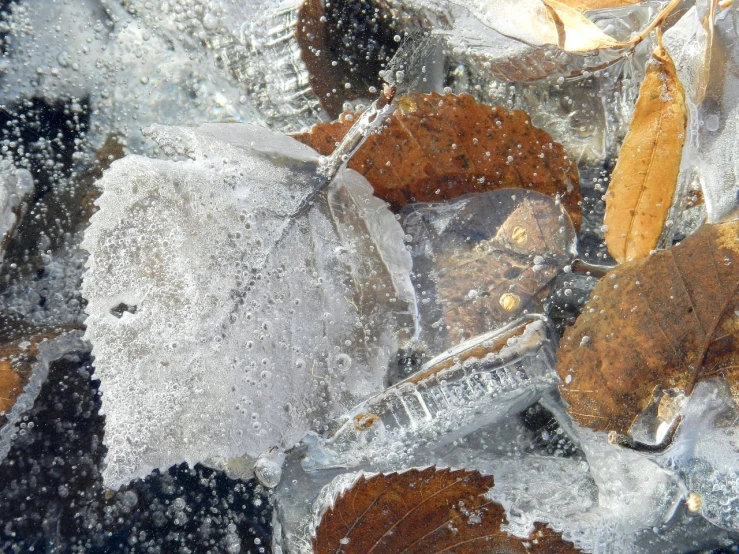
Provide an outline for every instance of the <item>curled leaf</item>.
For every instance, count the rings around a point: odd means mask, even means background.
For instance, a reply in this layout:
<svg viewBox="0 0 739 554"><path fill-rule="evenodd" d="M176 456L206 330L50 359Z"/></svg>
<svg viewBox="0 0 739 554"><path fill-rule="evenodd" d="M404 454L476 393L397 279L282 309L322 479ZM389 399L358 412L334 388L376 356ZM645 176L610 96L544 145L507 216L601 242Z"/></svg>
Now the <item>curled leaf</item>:
<svg viewBox="0 0 739 554"><path fill-rule="evenodd" d="M362 554L401 553L408 554L504 552L519 554L550 552L564 554L577 552L571 543L563 541L559 535L539 524L526 540L506 534L500 527L507 522L502 506L486 499L484 495L493 485L493 478L474 471L430 468L412 469L402 473L380 474L368 478L362 475L323 515L317 529L313 546L315 554Z"/></svg>
<svg viewBox="0 0 739 554"><path fill-rule="evenodd" d="M389 202L396 210L410 202L431 202L451 199L470 192L482 192L503 188L526 188L554 197L558 195L577 228L581 218L578 173L575 165L566 155L562 146L553 141L546 132L533 126L525 113L479 104L469 95L447 95L414 93L400 98L396 110L380 134L370 136L349 162L349 167L363 174L371 182L377 196ZM351 126L355 115L345 113L337 122L315 125L311 132L294 137L324 155L330 154Z"/></svg>
<svg viewBox="0 0 739 554"><path fill-rule="evenodd" d="M606 209L604 222L607 227L605 241L611 255L619 262L645 257L656 248L664 227L675 192L685 138L687 115L684 90L677 76L674 64L664 49L659 46L653 54L653 63L648 68L640 89L629 131L625 137L606 197Z"/></svg>
<svg viewBox="0 0 739 554"><path fill-rule="evenodd" d="M706 225L679 245L645 259L625 263L607 274L594 289L590 301L574 325L566 331L558 351L558 373L564 382L560 387L563 397L571 406L570 413L575 420L594 429L627 432L633 420L650 403L655 386L663 390L678 388L690 395L696 382L702 379L724 375L728 380L734 399L739 398L739 220L715 225Z"/></svg>
<svg viewBox="0 0 739 554"><path fill-rule="evenodd" d="M579 11L566 3L558 0L541 0L547 9L549 21L544 20L539 24L542 37L546 43L556 45L561 49L568 52L585 52L602 48L613 48L619 46L619 42L607 35L596 25Z"/></svg>

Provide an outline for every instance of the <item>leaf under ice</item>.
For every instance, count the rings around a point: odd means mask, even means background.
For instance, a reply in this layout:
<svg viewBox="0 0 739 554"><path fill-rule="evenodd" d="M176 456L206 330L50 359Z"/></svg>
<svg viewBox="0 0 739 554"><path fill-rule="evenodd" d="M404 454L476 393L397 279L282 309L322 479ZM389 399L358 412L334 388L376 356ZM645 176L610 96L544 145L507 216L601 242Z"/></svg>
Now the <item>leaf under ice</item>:
<svg viewBox="0 0 739 554"><path fill-rule="evenodd" d="M399 337L413 333L410 257L403 247L402 230L383 202L371 196L371 187L353 170L341 172L325 192L317 172L318 153L292 139L249 125L206 125L196 129L154 127L154 137L167 154L187 154L190 159L173 161L130 156L114 163L100 182L103 192L82 246L91 253L82 292L88 301L87 338L92 342L97 377L101 380L102 404L106 419L105 442L108 450L103 479L113 488L158 468L215 457L258 456L274 447L289 448L310 428L381 389L387 364L397 351Z"/></svg>

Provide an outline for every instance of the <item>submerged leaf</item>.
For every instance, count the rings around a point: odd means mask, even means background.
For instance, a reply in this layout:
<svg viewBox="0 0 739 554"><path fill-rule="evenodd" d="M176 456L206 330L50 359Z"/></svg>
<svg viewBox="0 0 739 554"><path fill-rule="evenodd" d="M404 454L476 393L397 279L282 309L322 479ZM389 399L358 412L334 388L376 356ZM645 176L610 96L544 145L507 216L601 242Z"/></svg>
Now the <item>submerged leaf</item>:
<svg viewBox="0 0 739 554"><path fill-rule="evenodd" d="M484 496L493 485L493 477L482 475L476 471L441 469L430 467L422 470L411 469L402 473L380 474L368 478L363 475L346 491L335 502L323 515L316 531L313 547L316 554L361 554L400 553L409 554L507 552L514 554L545 553L565 554L578 552L571 543L562 540L558 534L539 524L530 537L523 539L509 535L500 528L507 523L503 507Z"/></svg>
<svg viewBox="0 0 739 554"><path fill-rule="evenodd" d="M579 11L571 7L567 3L556 0L541 0L549 11L550 22L540 24L541 39L547 43L556 45L561 49L568 52L585 52L602 48L611 48L619 46L619 42L607 35L596 25Z"/></svg>
<svg viewBox="0 0 739 554"><path fill-rule="evenodd" d="M575 165L566 155L562 146L553 141L547 133L533 126L528 116L522 111L508 112L502 108L479 104L469 95L447 95L414 93L400 98L396 110L380 134L370 136L349 162L349 167L364 175L374 187L377 196L389 202L395 210L411 202L433 202L450 199L471 192L482 192L503 188L525 188L553 196L559 195L575 225L579 227L581 217L578 173ZM294 137L325 155L330 154L351 126L355 115L346 114L336 122L316 125L311 132Z"/></svg>
<svg viewBox="0 0 739 554"><path fill-rule="evenodd" d="M598 430L613 430L625 434L636 416L649 404L655 386L665 389L679 388L689 395L698 380L725 374L735 398L739 399L739 220L720 224L706 225L679 245L644 259L626 263L613 270L598 283L587 306L574 325L566 331L558 351L558 373L564 381L559 390L571 407L570 414L578 422Z"/></svg>
<svg viewBox="0 0 739 554"><path fill-rule="evenodd" d="M653 54L654 61L648 68L640 89L629 131L625 137L606 197L605 226L605 241L611 255L619 262L646 257L658 244L674 197L686 133L687 113L684 90L677 76L673 62L663 48L658 47Z"/></svg>

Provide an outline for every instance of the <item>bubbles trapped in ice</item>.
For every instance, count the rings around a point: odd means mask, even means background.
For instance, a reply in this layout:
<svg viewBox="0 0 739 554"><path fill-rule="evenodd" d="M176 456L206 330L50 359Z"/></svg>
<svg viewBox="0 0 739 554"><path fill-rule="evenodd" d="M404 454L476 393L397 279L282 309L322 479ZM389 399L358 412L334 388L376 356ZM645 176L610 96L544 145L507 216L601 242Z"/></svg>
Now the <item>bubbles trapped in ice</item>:
<svg viewBox="0 0 739 554"><path fill-rule="evenodd" d="M0 158L0 266L3 259L6 248L20 219L24 201L29 194L33 192L33 178L27 169L16 167L10 159Z"/></svg>
<svg viewBox="0 0 739 554"><path fill-rule="evenodd" d="M555 385L558 380L553 371L554 356L551 332L543 318L529 317L495 331L484 334L454 347L427 362L418 372L355 407L339 420L339 426L325 439L311 440L312 447L301 463L306 471L337 467L356 467L363 464L382 471L407 467L431 450L438 448L496 420L521 410L534 402L541 393Z"/></svg>
<svg viewBox="0 0 739 554"><path fill-rule="evenodd" d="M106 415L106 482L116 487L155 468L213 457L258 456L274 447L284 449L295 443L315 422L341 413L382 388L385 369L403 337L413 335L412 288L409 281L410 257L402 246L402 230L383 202L373 198L368 183L348 169L327 192L316 195L324 182L317 173L318 154L292 139L254 127L209 125L197 129L153 128L151 132L162 148L189 154L190 160L171 162L132 156L115 163L100 183L104 191L82 246L91 253L82 291L88 302L87 337L91 342Z"/></svg>

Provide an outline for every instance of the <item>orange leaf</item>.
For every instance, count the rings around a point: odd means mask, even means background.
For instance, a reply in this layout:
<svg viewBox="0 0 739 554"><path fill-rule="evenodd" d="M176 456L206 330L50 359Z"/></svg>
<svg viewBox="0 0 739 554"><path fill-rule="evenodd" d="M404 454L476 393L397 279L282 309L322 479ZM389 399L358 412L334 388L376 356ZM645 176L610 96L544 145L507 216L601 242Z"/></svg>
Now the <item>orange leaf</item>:
<svg viewBox="0 0 739 554"><path fill-rule="evenodd" d="M377 196L387 201L397 210L409 202L429 202L446 200L471 192L482 192L503 188L523 188L537 191L555 197L559 194L577 229L581 219L578 173L575 164L567 158L562 146L554 142L547 133L533 126L525 113L479 104L469 95L447 95L414 93L400 98L396 110L380 134L370 136L349 162L349 167L363 174L373 186ZM310 133L294 136L324 155L330 154L352 125L354 114L344 114L337 122L316 125Z"/></svg>
<svg viewBox="0 0 739 554"><path fill-rule="evenodd" d="M613 430L626 434L635 416L649 404L655 385L663 389L678 388L689 394L698 380L711 377L727 376L734 399L739 399L739 247L739 220L715 225L705 225L679 245L641 260L625 263L608 273L594 289L590 301L574 325L565 332L558 351L558 373L564 382L560 387L564 399L570 404L572 417L581 424L599 430Z"/></svg>
<svg viewBox="0 0 739 554"><path fill-rule="evenodd" d="M648 66L645 78L640 89L629 131L625 137L606 197L606 209L604 222L607 227L605 241L611 255L619 262L645 257L656 248L664 227L676 187L686 133L687 115L684 90L676 74L674 64L664 49L658 47L653 54L654 62Z"/></svg>
<svg viewBox="0 0 739 554"><path fill-rule="evenodd" d="M315 554L375 554L398 553L409 554L507 552L514 554L543 553L565 554L578 552L571 544L562 540L559 535L541 525L537 525L533 534L527 540L513 537L501 530L501 525L507 523L502 506L486 499L484 495L493 485L493 478L474 471L430 468L421 470L413 469L401 473L381 474L368 478L361 476L354 485L340 496L332 507L323 514L313 544Z"/></svg>

